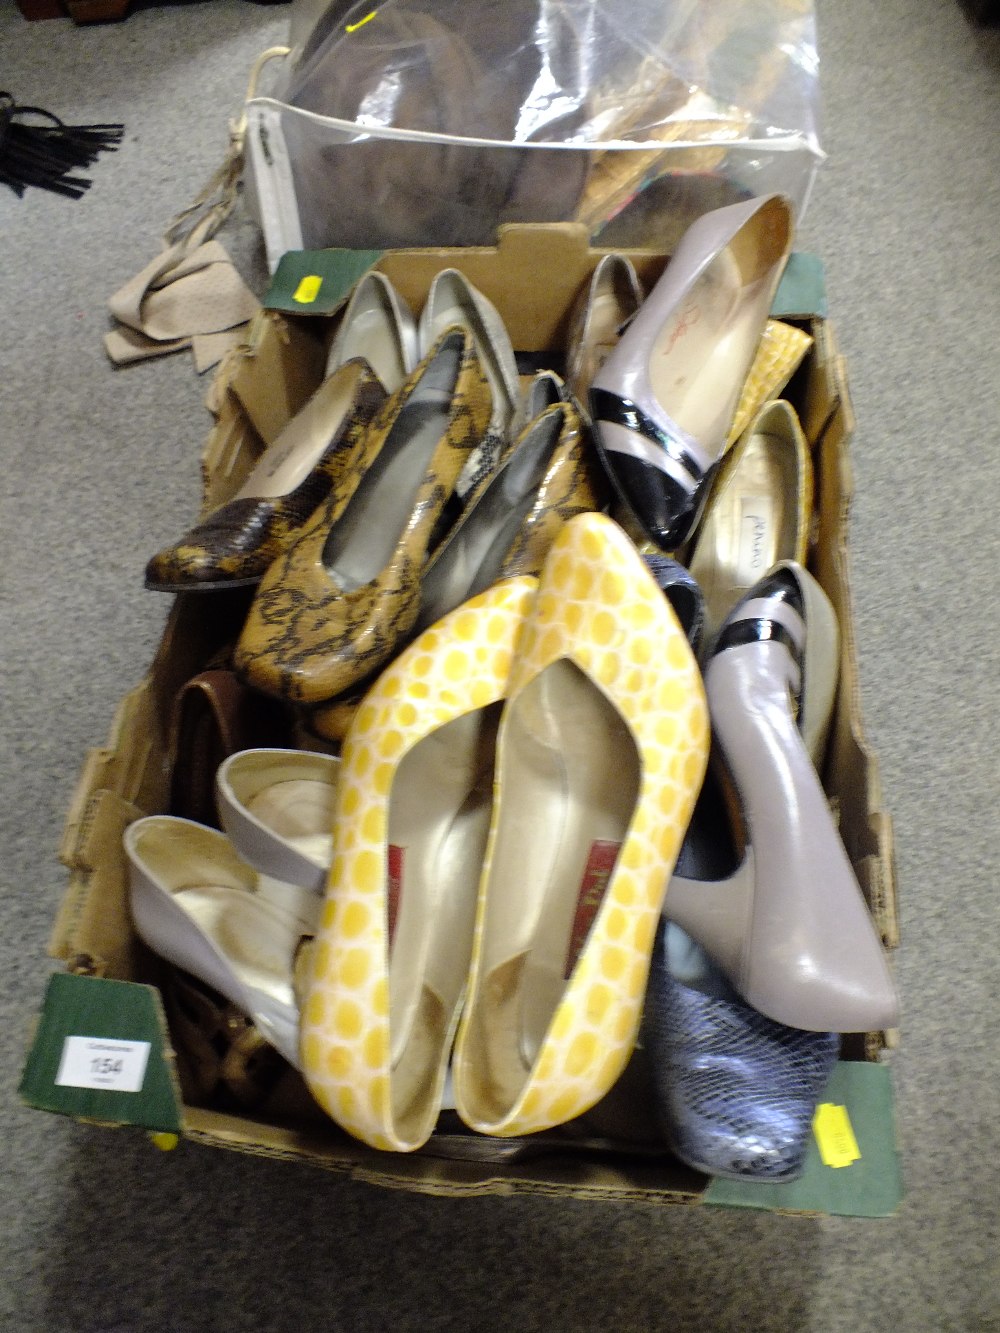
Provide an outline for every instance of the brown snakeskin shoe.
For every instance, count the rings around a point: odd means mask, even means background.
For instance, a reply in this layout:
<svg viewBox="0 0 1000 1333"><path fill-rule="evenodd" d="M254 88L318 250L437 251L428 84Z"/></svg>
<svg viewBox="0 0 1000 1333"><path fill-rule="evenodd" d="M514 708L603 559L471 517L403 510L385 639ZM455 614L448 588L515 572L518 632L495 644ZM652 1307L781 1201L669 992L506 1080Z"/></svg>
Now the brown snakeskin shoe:
<svg viewBox="0 0 1000 1333"><path fill-rule="evenodd" d="M294 704L312 704L332 699L388 661L414 624L420 604L420 577L430 547L461 470L489 424L493 398L468 330L447 330L401 388L390 398L367 434L353 474L341 480L295 541L286 547L262 579L236 648L234 667L250 685Z"/></svg>
<svg viewBox="0 0 1000 1333"><path fill-rule="evenodd" d="M525 426L491 475L484 479L467 501L461 517L427 562L421 581L422 602L416 630L422 630L500 579L517 575L538 574L553 539L565 521L577 513L600 509L607 498L600 465L577 405L568 399L546 407Z"/></svg>
<svg viewBox="0 0 1000 1333"><path fill-rule="evenodd" d="M387 397L378 380L364 361L356 360L345 364L329 376L261 457L239 493L191 529L180 541L155 554L146 566L146 587L167 591L210 590L257 583L289 538L294 537L346 472L351 471L361 436Z"/></svg>

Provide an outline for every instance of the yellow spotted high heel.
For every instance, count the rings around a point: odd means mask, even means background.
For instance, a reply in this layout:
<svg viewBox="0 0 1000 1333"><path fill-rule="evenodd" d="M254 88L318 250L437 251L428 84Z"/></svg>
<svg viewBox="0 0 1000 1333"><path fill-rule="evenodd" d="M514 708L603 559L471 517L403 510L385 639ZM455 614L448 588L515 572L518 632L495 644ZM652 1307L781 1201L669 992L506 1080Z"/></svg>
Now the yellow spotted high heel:
<svg viewBox="0 0 1000 1333"><path fill-rule="evenodd" d="M377 680L357 712L343 745L334 828L334 851L328 886L305 988L300 1051L303 1072L314 1098L343 1129L377 1149L409 1152L421 1146L433 1131L440 1110L447 1066L470 963L478 888L491 810L496 730L516 642L538 582L532 576L501 581L440 620L404 650Z"/></svg>
<svg viewBox="0 0 1000 1333"><path fill-rule="evenodd" d="M495 800L481 883L468 995L452 1067L457 1111L469 1128L507 1137L544 1130L582 1114L614 1084L633 1050L661 902L703 779L709 744L708 712L700 675L685 634L631 541L613 521L595 512L570 518L555 538L541 573L538 592L511 674L497 745Z"/></svg>

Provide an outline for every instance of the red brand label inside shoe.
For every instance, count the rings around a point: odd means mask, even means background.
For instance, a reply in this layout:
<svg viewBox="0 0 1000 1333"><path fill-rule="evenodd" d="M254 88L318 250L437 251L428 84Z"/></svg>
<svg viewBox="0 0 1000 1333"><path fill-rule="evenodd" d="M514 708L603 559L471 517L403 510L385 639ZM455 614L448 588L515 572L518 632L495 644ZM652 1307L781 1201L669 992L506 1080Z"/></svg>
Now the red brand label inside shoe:
<svg viewBox="0 0 1000 1333"><path fill-rule="evenodd" d="M614 867L621 844L615 841L595 840L591 845L581 882L563 976L568 979L585 942L603 899L609 877Z"/></svg>
<svg viewBox="0 0 1000 1333"><path fill-rule="evenodd" d="M389 948L392 948L401 901L403 874L404 850L401 846L389 844L387 851L387 923Z"/></svg>

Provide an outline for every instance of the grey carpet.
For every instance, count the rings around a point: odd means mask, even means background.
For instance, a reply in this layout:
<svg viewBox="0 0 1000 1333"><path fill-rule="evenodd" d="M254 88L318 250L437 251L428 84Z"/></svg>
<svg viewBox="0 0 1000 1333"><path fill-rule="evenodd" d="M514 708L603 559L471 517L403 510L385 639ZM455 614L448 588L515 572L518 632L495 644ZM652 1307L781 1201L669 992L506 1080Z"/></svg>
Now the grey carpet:
<svg viewBox="0 0 1000 1333"><path fill-rule="evenodd" d="M158 636L166 603L141 588L142 563L189 515L197 493L204 389L186 355L114 372L102 353L106 296L154 255L160 229L216 165L253 56L284 34L288 12L229 0L136 10L124 24L79 30L66 21L25 24L7 0L0 9L0 84L71 119L124 120L124 149L100 162L83 203L0 191L0 543L0 789L3 793L0 913L4 1146L0 1310L3 1328L54 1331L364 1329L667 1330L1000 1329L997 874L997 462L1000 415L1000 38L971 28L952 0L818 0L827 152L801 241L825 256L833 315L848 362L857 417L852 547L865 717L882 762L886 806L895 816L904 941L898 962L906 1017L894 1068L908 1194L897 1218L871 1222L524 1198L446 1201L381 1191L299 1167L190 1146L161 1155L141 1135L91 1128L20 1107L14 1092L46 975L45 944L64 881L55 856L64 812L86 749L104 738L118 697L140 677ZM260 263L246 223L228 233L242 264Z"/></svg>

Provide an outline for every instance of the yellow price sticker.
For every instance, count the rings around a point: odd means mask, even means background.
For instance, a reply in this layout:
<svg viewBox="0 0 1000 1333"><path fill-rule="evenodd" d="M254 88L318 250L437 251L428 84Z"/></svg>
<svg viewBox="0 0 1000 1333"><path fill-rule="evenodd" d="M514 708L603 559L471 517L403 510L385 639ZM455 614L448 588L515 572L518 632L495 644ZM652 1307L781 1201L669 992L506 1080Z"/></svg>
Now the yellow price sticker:
<svg viewBox="0 0 1000 1333"><path fill-rule="evenodd" d="M823 1164L832 1168L840 1168L848 1166L862 1157L846 1107L842 1105L823 1103L817 1107L813 1121L813 1129Z"/></svg>
<svg viewBox="0 0 1000 1333"><path fill-rule="evenodd" d="M300 304L309 304L315 301L321 289L323 280L321 276L315 274L302 277L293 295L293 299Z"/></svg>

